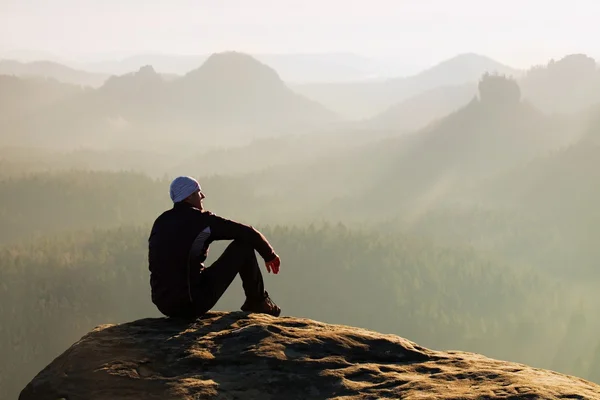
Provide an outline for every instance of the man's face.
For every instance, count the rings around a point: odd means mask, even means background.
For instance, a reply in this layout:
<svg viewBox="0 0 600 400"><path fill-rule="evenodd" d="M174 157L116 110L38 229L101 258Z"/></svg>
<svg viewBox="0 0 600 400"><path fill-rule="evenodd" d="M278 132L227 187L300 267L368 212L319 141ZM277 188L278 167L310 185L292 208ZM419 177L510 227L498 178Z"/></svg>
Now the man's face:
<svg viewBox="0 0 600 400"><path fill-rule="evenodd" d="M205 197L205 196L202 192L198 191L197 191L188 198L188 202L193 206L201 210L203 210L203 204L202 202Z"/></svg>

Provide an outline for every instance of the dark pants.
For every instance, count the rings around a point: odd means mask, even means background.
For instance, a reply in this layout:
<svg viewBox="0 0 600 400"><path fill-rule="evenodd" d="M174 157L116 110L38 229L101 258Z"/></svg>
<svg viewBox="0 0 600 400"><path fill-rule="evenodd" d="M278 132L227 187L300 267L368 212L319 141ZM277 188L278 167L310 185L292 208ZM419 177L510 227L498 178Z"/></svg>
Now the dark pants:
<svg viewBox="0 0 600 400"><path fill-rule="evenodd" d="M244 291L247 299L264 299L264 282L253 247L246 243L234 240L214 263L200 272L197 282L191 290L193 302L172 310L161 310L166 316L187 318L200 316L212 309L239 273Z"/></svg>

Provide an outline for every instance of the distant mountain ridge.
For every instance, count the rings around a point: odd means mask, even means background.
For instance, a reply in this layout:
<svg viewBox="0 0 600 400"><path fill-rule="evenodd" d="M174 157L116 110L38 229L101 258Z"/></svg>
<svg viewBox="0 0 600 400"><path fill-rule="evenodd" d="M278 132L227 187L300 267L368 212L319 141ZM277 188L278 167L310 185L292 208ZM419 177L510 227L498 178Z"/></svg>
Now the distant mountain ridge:
<svg viewBox="0 0 600 400"><path fill-rule="evenodd" d="M524 96L528 98L542 110L548 113L577 113L600 101L600 69L595 59L584 54L575 53L567 55L557 60L551 60L545 65L532 67L518 82L523 91Z"/></svg>
<svg viewBox="0 0 600 400"><path fill-rule="evenodd" d="M302 94L317 101L334 111L351 119L360 119L371 118L398 103L425 92L443 86L453 86L476 82L486 72L497 73L516 77L520 76L522 72L484 56L471 53L459 55L444 61L415 75L403 78L393 78L379 81L319 84L294 85L293 89Z"/></svg>
<svg viewBox="0 0 600 400"><path fill-rule="evenodd" d="M339 52L328 52L324 53L249 53L255 58L261 62L272 66L286 83L331 82L359 81L376 77L384 77L404 75L420 69L420 65L408 64L403 56L389 56L381 57ZM70 68L105 75L121 75L136 71L146 65L151 65L159 73L167 76L184 75L203 63L209 58L210 54L185 55L169 54L140 54L123 57L115 56L106 56L105 61L78 61L65 59L56 55L39 52L28 54L6 52L0 54L0 59L14 60L23 63L37 62L43 60L63 65Z"/></svg>
<svg viewBox="0 0 600 400"><path fill-rule="evenodd" d="M600 101L600 73L594 59L582 54L568 55L557 61L551 60L546 66L536 66L526 71L515 70L484 56L470 53L454 57L411 77L376 81L311 85L290 85L285 83L275 68L246 53L230 51L211 55L201 64L182 76L173 77L158 73L153 66L148 65L127 74L108 77L97 93L87 93L82 104L62 105L77 110L74 117L63 117L68 126L72 119L81 121L77 129L113 131L115 127L120 131L156 132L146 138L160 137L159 130L172 131L176 137L186 136L186 141L193 141L192 130L214 130L218 137L224 129L241 135L243 131L264 129L264 135L279 134L282 130L321 129L320 121L336 122L341 115L303 92L307 87L333 89L325 95L338 109L341 105L358 106L340 127L345 129L380 130L399 133L417 131L465 106L476 94L476 85L484 71L515 77L523 91L523 97L544 112L572 113L584 109L591 103ZM86 103L101 114L97 129L86 127L83 115L92 113ZM377 108L382 108L381 112L369 118L362 117ZM39 102L35 101L26 108L31 111ZM60 116L62 107L56 106L53 110ZM46 121L37 125L54 126ZM393 98L402 98L397 102L393 102Z"/></svg>
<svg viewBox="0 0 600 400"><path fill-rule="evenodd" d="M25 120L13 120L7 130L17 142L11 144L59 142L68 139L73 145L108 146L116 144L137 146L158 141L175 143L180 141L196 143L226 140L230 137L250 138L254 135L278 135L297 130L320 128L337 120L337 116L319 104L300 95L289 89L274 70L246 54L235 52L215 53L199 67L182 77L171 80L164 79L150 66L143 67L139 71L121 76L112 76L99 88L39 110L35 117Z"/></svg>
<svg viewBox="0 0 600 400"><path fill-rule="evenodd" d="M250 54L255 59L274 68L284 82L301 82L350 80L360 80L365 79L378 70L371 59L359 55L344 53L303 54L294 53L290 54ZM128 57L120 60L78 64L80 68L88 70L114 74L123 74L138 69L144 65L151 65L158 71L171 74L184 75L195 69L209 58L211 54L193 55L158 55L149 54Z"/></svg>
<svg viewBox="0 0 600 400"><path fill-rule="evenodd" d="M541 111L548 114L576 115L591 106L600 102L600 71L595 60L584 54L570 54L558 60L551 60L545 65L534 66L526 71L515 76L524 98ZM442 85L399 102L364 122L365 126L398 131L398 132L416 130L466 105L477 94L477 82L473 81L460 85Z"/></svg>

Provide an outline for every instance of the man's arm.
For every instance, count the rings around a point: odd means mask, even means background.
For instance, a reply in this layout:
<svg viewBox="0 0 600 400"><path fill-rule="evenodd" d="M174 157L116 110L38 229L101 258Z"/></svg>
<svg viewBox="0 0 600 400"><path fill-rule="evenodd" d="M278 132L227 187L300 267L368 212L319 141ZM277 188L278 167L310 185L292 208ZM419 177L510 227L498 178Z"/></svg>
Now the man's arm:
<svg viewBox="0 0 600 400"><path fill-rule="evenodd" d="M247 225L209 213L209 224L211 231L211 236L213 240L240 240L250 244L261 256L267 263L276 258L276 255L271 245L263 234L251 226Z"/></svg>

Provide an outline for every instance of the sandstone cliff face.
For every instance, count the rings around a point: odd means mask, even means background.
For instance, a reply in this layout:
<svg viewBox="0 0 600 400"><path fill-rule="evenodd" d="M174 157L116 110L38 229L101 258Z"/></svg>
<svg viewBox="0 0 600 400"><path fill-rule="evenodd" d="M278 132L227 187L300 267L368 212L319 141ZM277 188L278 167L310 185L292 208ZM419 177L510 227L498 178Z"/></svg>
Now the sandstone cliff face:
<svg viewBox="0 0 600 400"><path fill-rule="evenodd" d="M327 324L300 318L278 318L257 314L213 312L195 321L170 320L165 318L144 319L125 324L100 326L75 343L36 376L21 393L19 400L180 399L378 399L383 398L446 399L600 399L600 386L580 379L523 365L495 360L473 353L432 351L402 338L351 327Z"/></svg>

